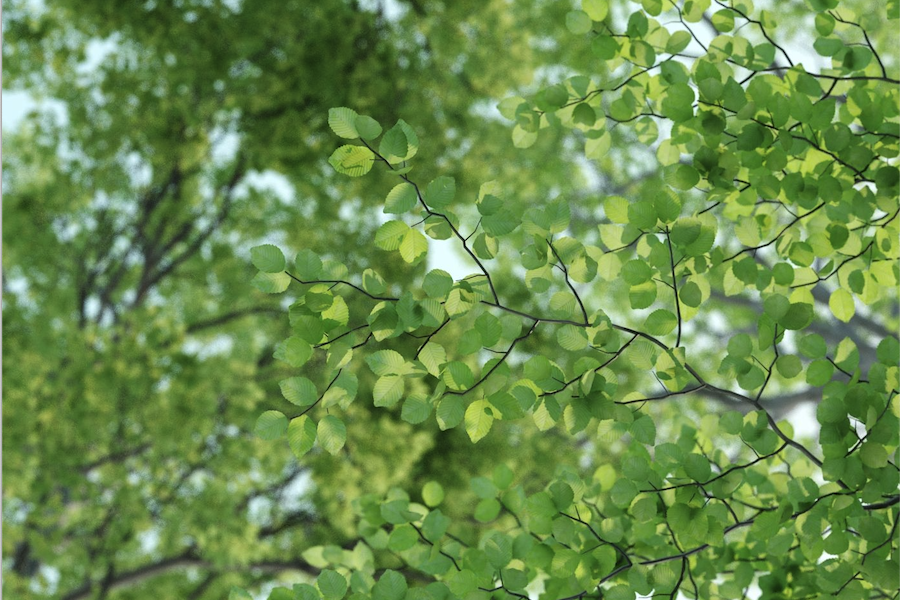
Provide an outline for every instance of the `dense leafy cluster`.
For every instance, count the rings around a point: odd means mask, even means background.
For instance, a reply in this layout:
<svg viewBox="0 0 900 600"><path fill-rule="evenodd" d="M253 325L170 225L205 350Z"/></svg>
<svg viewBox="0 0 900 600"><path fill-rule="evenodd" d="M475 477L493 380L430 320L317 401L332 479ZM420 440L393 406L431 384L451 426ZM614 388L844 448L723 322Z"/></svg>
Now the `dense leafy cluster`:
<svg viewBox="0 0 900 600"><path fill-rule="evenodd" d="M427 264L429 240L455 240L474 273L457 279L441 268L422 269L416 285L397 285L371 268L353 276L341 262L301 249L292 265L274 244L251 250L260 291L294 294L289 311L292 333L275 351L276 358L306 373L280 381L282 394L293 410L266 410L256 423L259 437L286 440L301 459L316 445L338 455L349 441L343 413L360 396L416 425L434 419L442 431L461 427L476 445L501 424L530 420L539 432L566 432L574 448L598 444L608 453L577 466L563 463L549 482L498 463L491 477L472 478L477 529L457 536L454 521L443 513L440 481L412 491L362 496L355 503L360 541L352 549L325 545L303 555L320 572L315 583L275 589L269 598L382 600L511 597L632 599L639 596L741 599L755 585L765 598L894 598L898 589L898 367L900 344L884 320L897 299L898 222L899 83L871 41L865 25L829 0L810 1L818 37L812 47L831 67L809 72L774 40L777 16L746 1L644 2L616 16L604 0L586 0L565 18L570 32L600 60L599 75L580 75L499 104L517 147L529 148L544 129L567 129L584 142L586 157L600 160L611 151L612 131L655 151L657 184L640 197L607 196L593 231L572 222L578 205L561 198L517 204L497 181L463 194L449 175L419 180L415 160L421 139L403 119L389 129L347 107L330 110L328 123L346 141L328 160L337 172L356 178L382 167L399 180L384 197L385 220L373 238L383 257L394 252L411 267ZM738 296L753 310L752 327L729 329L727 342L708 349L696 325ZM791 423L778 419L773 397L788 394L815 397L819 444L795 434ZM725 411L696 418L670 406L697 396L717 400ZM828 341L815 324L836 319L865 331ZM717 35L705 42L693 29L704 19ZM349 310L350 299L368 302L363 312ZM895 24L899 5L885 7Z"/></svg>

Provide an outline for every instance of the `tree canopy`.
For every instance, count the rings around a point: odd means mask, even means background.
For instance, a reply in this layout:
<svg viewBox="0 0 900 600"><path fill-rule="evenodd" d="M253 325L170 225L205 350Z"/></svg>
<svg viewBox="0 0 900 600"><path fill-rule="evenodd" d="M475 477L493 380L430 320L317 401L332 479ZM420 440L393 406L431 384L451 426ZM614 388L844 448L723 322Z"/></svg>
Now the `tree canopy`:
<svg viewBox="0 0 900 600"><path fill-rule="evenodd" d="M4 591L17 597L114 598L162 597L391 600L714 598L896 598L900 587L897 525L900 480L898 294L900 67L890 48L900 6L818 0L754 7L750 0L386 3L321 2L151 3L119 10L104 2L7 3L6 86L53 100L5 137L4 314Z"/></svg>

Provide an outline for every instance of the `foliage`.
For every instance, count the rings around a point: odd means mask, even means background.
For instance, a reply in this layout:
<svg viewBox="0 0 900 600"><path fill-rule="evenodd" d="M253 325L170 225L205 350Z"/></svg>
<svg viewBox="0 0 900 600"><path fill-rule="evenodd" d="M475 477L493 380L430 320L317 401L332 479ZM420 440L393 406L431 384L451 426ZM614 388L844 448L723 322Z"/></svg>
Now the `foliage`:
<svg viewBox="0 0 900 600"><path fill-rule="evenodd" d="M886 62L869 36L880 15L852 16L834 0L808 2L818 36L812 48L828 60L827 68L809 71L775 39L778 16L747 1L644 2L616 16L605 0L586 0L564 20L574 37L560 43L589 46L600 63L598 78L581 74L499 104L516 146L527 150L546 131L567 130L583 141L586 158L602 160L612 149L612 133L655 150L657 165L640 195L603 197L594 231L572 221L576 206L561 197L525 203L507 199L503 184L488 181L475 193L443 173L430 180L416 152L430 143L403 119L389 129L347 107L330 109L328 123L343 142L328 161L338 173L357 178L382 168L400 181L387 192L372 265L391 255L412 266L428 264L429 239L456 241L475 273L460 279L433 267L411 283L393 281L372 267L354 276L339 262L302 250L293 265L272 245L254 249L258 289L271 293L290 291L290 334L275 356L306 373L301 403L287 379L284 397L300 408L263 413L259 427L268 435L274 426L300 458L316 443L332 455L352 454L348 410L359 395L414 425L435 422L443 430L463 429L478 451L497 429L567 435L579 462L561 461L553 477L536 482L526 466L513 470L502 462L470 481L477 503L461 518L444 514L440 478L419 488L364 495L354 502L359 540L355 545L314 547L303 557L320 571L316 583L272 590L270 598L422 599L512 597L633 599L637 596L743 598L754 585L764 598L893 598L898 590L898 420L897 259L900 111L895 62ZM819 443L802 438L777 412L791 396L815 399ZM725 312L727 342L704 345L702 322ZM826 340L819 328L848 322L856 334ZM690 397L718 400L723 411L698 415ZM704 19L717 35L706 42L694 31ZM734 305L740 302L752 315L745 328ZM368 302L363 310L348 309L350 298ZM896 25L898 4L885 6ZM598 449L578 456L581 445Z"/></svg>
<svg viewBox="0 0 900 600"><path fill-rule="evenodd" d="M324 257L339 239L342 262L362 271L381 210L364 190L394 177L372 173L363 181L336 176L326 161L333 137L327 125L327 107L351 103L384 119L430 111L440 116L417 131L433 142L417 156L432 163L453 156L460 186L492 175L511 178L522 168L537 173L523 189L545 195L559 175L577 180L577 168L563 150L561 135L542 143L555 158L524 156L511 147L494 166L480 153L508 135L506 126L477 107L532 80L538 64L586 64L562 48L531 48L530 39L564 30L564 10L555 3L489 1L405 4L399 14L386 15L370 3L323 1L182 2L4 1L4 91L25 91L34 106L16 128L4 124L4 233L3 594L12 598L223 598L233 584L258 589L278 573L314 572L301 555L311 545L348 542L356 537L351 501L365 492L386 493L391 486L418 487L440 472L447 494L468 489L467 475L490 467L491 455L449 461L466 436L413 426L358 402L351 407L344 456L311 449L301 463L254 435L255 418L282 392L278 382L298 376L295 369L273 358L273 341L289 335L278 299L252 289L248 247L265 243L308 247ZM486 440L494 457L534 462L541 453L559 453L565 440L540 440L520 450L499 439ZM413 275L400 258L380 263L381 275L403 282ZM287 430L297 449L310 442L311 429L295 426ZM296 379L284 387L302 404L310 385ZM303 349L288 345L285 356L300 362ZM347 298L348 309L357 313L367 301ZM496 60L502 48L515 52L515 59ZM443 505L465 506L466 499L451 497ZM321 429L340 438L340 425Z"/></svg>

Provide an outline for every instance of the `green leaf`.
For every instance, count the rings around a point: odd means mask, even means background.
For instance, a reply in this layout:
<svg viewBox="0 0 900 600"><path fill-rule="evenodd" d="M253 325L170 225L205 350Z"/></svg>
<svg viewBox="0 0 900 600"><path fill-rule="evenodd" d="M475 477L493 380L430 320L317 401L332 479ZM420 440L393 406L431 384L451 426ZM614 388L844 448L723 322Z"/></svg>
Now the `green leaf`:
<svg viewBox="0 0 900 600"><path fill-rule="evenodd" d="M699 307L702 301L702 293L699 286L695 282L691 281L681 287L678 292L680 301L686 306L693 308Z"/></svg>
<svg viewBox="0 0 900 600"><path fill-rule="evenodd" d="M456 391L463 391L471 388L474 384L474 376L471 370L465 363L458 361L453 361L445 365L442 375L443 380L449 389Z"/></svg>
<svg viewBox="0 0 900 600"><path fill-rule="evenodd" d="M384 375L377 380L373 389L374 406L379 407L392 407L399 401L403 394L405 389L405 382L403 376L393 375Z"/></svg>
<svg viewBox="0 0 900 600"><path fill-rule="evenodd" d="M744 333L742 333L732 337L729 341L727 346L728 354L733 357L738 358L746 358L751 355L753 348L752 341L749 335Z"/></svg>
<svg viewBox="0 0 900 600"><path fill-rule="evenodd" d="M312 405L316 401L318 394L317 390L312 381L305 377L294 377L278 382L283 396L290 402L296 405L303 407Z"/></svg>
<svg viewBox="0 0 900 600"><path fill-rule="evenodd" d="M428 507L437 507L444 499L444 491L441 485L437 482L433 481L429 481L423 486L422 493L423 500Z"/></svg>
<svg viewBox="0 0 900 600"><path fill-rule="evenodd" d="M823 337L818 334L810 334L799 339L798 348L801 354L811 359L823 358L827 352L827 346Z"/></svg>
<svg viewBox="0 0 900 600"><path fill-rule="evenodd" d="M829 306L835 317L844 322L849 322L855 314L855 304L852 294L847 290L843 288L837 288L831 295L829 299Z"/></svg>
<svg viewBox="0 0 900 600"><path fill-rule="evenodd" d="M394 163L402 162L409 151L406 135L399 126L395 126L388 131L384 136L379 146L379 154L385 157L389 162Z"/></svg>
<svg viewBox="0 0 900 600"><path fill-rule="evenodd" d="M814 314L813 305L805 303L792 303L784 317L779 322L785 329L792 330L799 330L808 326L812 321Z"/></svg>
<svg viewBox="0 0 900 600"><path fill-rule="evenodd" d="M344 597L348 588L346 579L340 574L333 570L327 569L323 569L319 574L316 580L317 586L327 600L339 600Z"/></svg>
<svg viewBox="0 0 900 600"><path fill-rule="evenodd" d="M604 21L608 13L608 0L582 0L582 10L594 21Z"/></svg>
<svg viewBox="0 0 900 600"><path fill-rule="evenodd" d="M482 523L487 523L496 519L502 507L499 501L493 498L482 499L476 506L473 515L476 520Z"/></svg>
<svg viewBox="0 0 900 600"><path fill-rule="evenodd" d="M288 443L292 451L297 458L301 458L310 451L315 442L317 433L316 423L306 415L302 415L291 420L287 430Z"/></svg>
<svg viewBox="0 0 900 600"><path fill-rule="evenodd" d="M408 228L405 233L399 246L400 256L408 263L412 263L417 262L426 255L428 248L428 242L426 237L416 229Z"/></svg>
<svg viewBox="0 0 900 600"><path fill-rule="evenodd" d="M418 534L414 528L408 524L403 524L394 528L389 537L388 548L396 552L401 552L410 549L415 545L419 538Z"/></svg>
<svg viewBox="0 0 900 600"><path fill-rule="evenodd" d="M592 29L592 21L586 12L579 10L571 11L566 15L566 27L574 34L579 35L587 33Z"/></svg>
<svg viewBox="0 0 900 600"><path fill-rule="evenodd" d="M700 180L700 173L692 166L683 164L679 164L666 168L665 180L668 184L676 189L683 190L691 190Z"/></svg>
<svg viewBox="0 0 900 600"><path fill-rule="evenodd" d="M319 257L308 249L304 249L297 253L295 260L296 276L303 281L313 281L318 279L322 271L322 262Z"/></svg>
<svg viewBox="0 0 900 600"><path fill-rule="evenodd" d="M528 131L524 129L519 125L516 125L513 130L512 137L513 144L516 148L525 149L531 147L537 139L537 131Z"/></svg>
<svg viewBox="0 0 900 600"><path fill-rule="evenodd" d="M364 115L358 115L355 120L354 123L356 130L361 138L368 141L375 139L382 133L382 127L376 120L371 117Z"/></svg>
<svg viewBox="0 0 900 600"><path fill-rule="evenodd" d="M445 349L440 344L430 341L424 345L419 353L419 359L425 367L428 373L436 377L440 377L441 368L447 361L447 357Z"/></svg>
<svg viewBox="0 0 900 600"><path fill-rule="evenodd" d="M285 362L291 366L297 368L301 367L312 357L312 347L304 340L296 336L292 336L277 345L273 355L275 359Z"/></svg>
<svg viewBox="0 0 900 600"><path fill-rule="evenodd" d="M802 370L802 364L799 358L794 355L780 355L776 361L776 368L783 377L790 379L796 377Z"/></svg>
<svg viewBox="0 0 900 600"><path fill-rule="evenodd" d="M274 440L280 438L286 431L288 427L288 421L284 414L278 411L272 410L264 412L258 417L255 428L255 434L262 439L267 440Z"/></svg>
<svg viewBox="0 0 900 600"><path fill-rule="evenodd" d="M455 178L447 176L440 176L429 183L425 191L424 198L427 205L432 208L439 210L449 205L453 201L456 190Z"/></svg>
<svg viewBox="0 0 900 600"><path fill-rule="evenodd" d="M691 35L687 31L679 30L672 33L667 42L665 50L666 53L676 54L681 52L691 43Z"/></svg>
<svg viewBox="0 0 900 600"><path fill-rule="evenodd" d="M585 143L585 157L592 159L599 160L605 157L611 146L612 139L608 131L604 130L597 132L589 132L597 134L596 137L588 136Z"/></svg>
<svg viewBox="0 0 900 600"><path fill-rule="evenodd" d="M415 394L411 394L404 402L401 414L401 419L408 423L415 424L424 422L430 415L432 406L430 402L422 396Z"/></svg>
<svg viewBox="0 0 900 600"><path fill-rule="evenodd" d="M656 426L652 418L647 415L643 415L631 423L630 427L630 431L635 440L641 443L653 446L656 440Z"/></svg>
<svg viewBox="0 0 900 600"><path fill-rule="evenodd" d="M638 259L633 259L624 264L622 267L621 275L623 280L632 285L638 285L650 281L653 273L651 267L646 261Z"/></svg>
<svg viewBox="0 0 900 600"><path fill-rule="evenodd" d="M372 600L404 600L407 592L407 583L403 575L395 571L388 569L383 573L381 577L375 584L372 590Z"/></svg>
<svg viewBox="0 0 900 600"><path fill-rule="evenodd" d="M438 424L441 430L447 430L455 427L463 420L465 408L462 399L458 396L445 396L440 402L437 409L437 418ZM445 378L447 372L445 370Z"/></svg>
<svg viewBox="0 0 900 600"><path fill-rule="evenodd" d="M423 536L428 540L432 542L436 542L442 538L446 532L451 522L450 518L446 517L439 509L433 509L424 519L422 525Z"/></svg>
<svg viewBox="0 0 900 600"><path fill-rule="evenodd" d="M397 124L385 133L379 145L379 154L392 164L396 164L413 158L417 152L418 148L418 138L410 126L404 120L398 120Z"/></svg>
<svg viewBox="0 0 900 600"><path fill-rule="evenodd" d="M628 219L630 224L639 229L646 230L654 228L657 222L657 213L653 201L638 201L629 205L628 210Z"/></svg>
<svg viewBox="0 0 900 600"><path fill-rule="evenodd" d="M646 332L652 335L664 335L669 333L677 326L677 316L670 311L663 309L658 309L649 315L645 323Z"/></svg>
<svg viewBox="0 0 900 600"><path fill-rule="evenodd" d="M327 415L319 421L317 428L317 435L320 445L328 452L333 455L338 453L344 446L346 439L346 426L341 420L332 415Z"/></svg>
<svg viewBox="0 0 900 600"><path fill-rule="evenodd" d="M702 483L706 482L711 477L711 469L709 461L702 455L695 453L690 453L685 457L684 468L688 476L695 481Z"/></svg>
<svg viewBox="0 0 900 600"><path fill-rule="evenodd" d="M370 171L374 163L375 156L369 149L362 146L350 145L344 145L335 150L329 159L329 164L339 173L354 177L358 177L364 175Z"/></svg>
<svg viewBox="0 0 900 600"><path fill-rule="evenodd" d="M502 236L512 232L519 224L519 219L511 212L507 210L502 210L494 214L482 218L482 227L486 233L492 236Z"/></svg>
<svg viewBox="0 0 900 600"><path fill-rule="evenodd" d="M276 294L284 292L289 287L291 280L290 276L286 272L272 273L259 272L253 279L251 283L255 288L264 293L271 294Z"/></svg>
<svg viewBox="0 0 900 600"><path fill-rule="evenodd" d="M405 223L401 221L388 221L379 227L375 236L375 244L383 250L390 251L399 249L407 232L410 231L410 227Z"/></svg>
<svg viewBox="0 0 900 600"><path fill-rule="evenodd" d="M356 127L356 120L358 116L356 112L350 108L341 107L329 109L328 120L329 127L333 130L335 134L343 138L350 139L355 139L359 137Z"/></svg>
<svg viewBox="0 0 900 600"><path fill-rule="evenodd" d="M285 268L285 259L281 250L274 245L266 244L255 247L251 249L251 259L255 267L265 273L281 273Z"/></svg>
<svg viewBox="0 0 900 600"><path fill-rule="evenodd" d="M494 419L492 406L485 400L477 400L469 405L465 413L465 429L472 442L476 443L486 436L490 430Z"/></svg>
<svg viewBox="0 0 900 600"><path fill-rule="evenodd" d="M445 298L450 291L453 285L453 279L448 272L439 269L435 269L428 272L425 277L423 283L423 288L426 294L431 298Z"/></svg>
<svg viewBox="0 0 900 600"><path fill-rule="evenodd" d="M384 213L395 214L401 214L412 210L416 205L418 198L414 186L408 183L404 182L394 187L388 194L385 201Z"/></svg>
<svg viewBox="0 0 900 600"><path fill-rule="evenodd" d="M398 352L388 349L380 350L366 356L365 361L374 374L379 376L404 374L407 372L406 361Z"/></svg>

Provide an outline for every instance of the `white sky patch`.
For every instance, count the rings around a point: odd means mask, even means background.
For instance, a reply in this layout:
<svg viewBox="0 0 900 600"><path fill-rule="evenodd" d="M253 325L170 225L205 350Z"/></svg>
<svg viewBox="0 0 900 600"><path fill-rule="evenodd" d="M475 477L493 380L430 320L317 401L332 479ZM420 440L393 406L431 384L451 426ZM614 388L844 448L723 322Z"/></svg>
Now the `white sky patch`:
<svg viewBox="0 0 900 600"><path fill-rule="evenodd" d="M293 203L296 199L296 192L294 187L285 176L273 170L268 170L261 172L256 172L248 173L240 186L253 187L266 190L272 192L282 203L287 204Z"/></svg>

